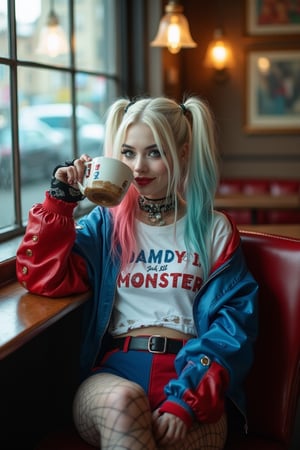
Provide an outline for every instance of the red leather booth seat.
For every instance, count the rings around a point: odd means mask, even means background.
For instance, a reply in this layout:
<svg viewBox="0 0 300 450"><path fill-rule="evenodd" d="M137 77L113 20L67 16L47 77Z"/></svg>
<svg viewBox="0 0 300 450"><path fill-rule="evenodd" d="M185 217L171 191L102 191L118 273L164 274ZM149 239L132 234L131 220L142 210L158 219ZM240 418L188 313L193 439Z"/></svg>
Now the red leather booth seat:
<svg viewBox="0 0 300 450"><path fill-rule="evenodd" d="M242 241L245 254L249 267L260 286L259 301L259 334L255 349L255 361L246 383L246 390L248 406L248 420L249 432L246 438L239 438L235 436L229 436L229 441L225 448L229 450L290 450L291 438L295 422L297 402L299 397L300 377L300 240L279 237L260 233L241 232ZM87 450L93 448L82 441L73 429L67 429L60 433L54 434L47 438L38 446L38 450Z"/></svg>
<svg viewBox="0 0 300 450"><path fill-rule="evenodd" d="M300 180L283 180L261 179L222 179L219 184L218 193L222 195L239 194L249 195L266 194L270 194L275 196L291 194L300 194ZM258 211L257 220L258 223L275 223L300 223L300 211L294 210L264 210ZM246 209L244 210L229 210L228 212L238 224L251 224L251 211Z"/></svg>
<svg viewBox="0 0 300 450"><path fill-rule="evenodd" d="M258 339L255 348L255 359L253 367L247 381L246 389L248 405L249 433L248 437L244 442L237 440L234 444L226 446L226 450L242 450L246 449L265 450L286 450L290 449L291 434L293 430L299 393L300 384L300 240L279 237L257 233L243 232L242 236L244 252L250 269L260 286L259 301L259 318L260 322Z"/></svg>

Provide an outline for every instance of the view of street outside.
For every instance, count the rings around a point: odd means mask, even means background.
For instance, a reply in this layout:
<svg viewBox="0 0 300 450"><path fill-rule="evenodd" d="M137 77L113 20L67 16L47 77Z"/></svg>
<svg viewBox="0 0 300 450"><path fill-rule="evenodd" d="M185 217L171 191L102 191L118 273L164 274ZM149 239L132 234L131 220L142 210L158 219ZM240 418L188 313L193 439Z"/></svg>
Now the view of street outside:
<svg viewBox="0 0 300 450"><path fill-rule="evenodd" d="M50 184L51 174L55 166L78 155L86 153L92 157L101 155L104 135L104 115L113 98L117 96L119 89L116 37L111 23L115 23L116 9L116 1L90 0L86 2L75 2L63 1L55 2L55 10L66 36L70 37L71 9L74 16L73 40L77 45L70 45L71 41L67 39L67 46L62 53L50 54L40 45L44 28L48 18L50 5L48 0L32 0L30 9L24 0L15 0L13 11L16 17L15 29L9 28L10 2L0 1L1 30L0 37L0 52L2 58L10 58L10 39L17 47L18 63L1 61L0 85L0 234L10 233L12 229L21 231L16 220L16 212L21 207L23 223L26 223L29 209L34 203L42 201ZM14 190L15 186L14 179L20 166L21 199ZM16 87L16 103L10 96ZM14 70L17 63L17 76L13 75ZM12 86L12 80L16 80L17 86Z"/></svg>
<svg viewBox="0 0 300 450"><path fill-rule="evenodd" d="M25 185L22 189L23 210L22 215L24 220L27 220L28 212L32 205L43 200L45 191L49 188L50 181L44 180L37 183ZM14 223L15 219L14 204L12 197L12 189L7 189L0 187L0 201L1 207L0 224L0 228L3 228Z"/></svg>
<svg viewBox="0 0 300 450"><path fill-rule="evenodd" d="M22 216L24 224L26 224L29 210L36 203L41 203L44 199L46 190L48 190L50 185L50 177L49 180L44 180L25 185L22 188L22 203L23 207ZM0 222L0 228L4 228L14 223L15 221L14 203L12 199L12 189L4 189L0 186L0 203L1 207ZM92 205L89 201L85 199L81 204L85 207L89 207Z"/></svg>

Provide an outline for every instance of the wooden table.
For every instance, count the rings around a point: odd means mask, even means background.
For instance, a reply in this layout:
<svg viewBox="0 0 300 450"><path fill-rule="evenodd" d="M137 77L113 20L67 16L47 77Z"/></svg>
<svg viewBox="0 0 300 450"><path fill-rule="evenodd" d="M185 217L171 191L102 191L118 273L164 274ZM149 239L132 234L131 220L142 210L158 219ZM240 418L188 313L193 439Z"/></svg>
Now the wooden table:
<svg viewBox="0 0 300 450"><path fill-rule="evenodd" d="M0 443L0 449L33 449L39 447L38 443L43 435L47 435L51 431L69 422L75 390L78 386L79 372L80 328L83 303L90 297L90 293L61 298L49 298L28 293L14 278L0 288L0 396L1 400L0 417L1 426Z"/></svg>
<svg viewBox="0 0 300 450"><path fill-rule="evenodd" d="M61 298L54 299L28 293L18 282L14 282L2 287L0 293L0 360L12 353L34 337L69 313L77 308L89 298L90 294L88 293Z"/></svg>
<svg viewBox="0 0 300 450"><path fill-rule="evenodd" d="M265 233L269 234L273 234L286 237L300 239L300 224L264 224L260 225L256 224L247 224L243 225L238 225L238 229L241 231L252 231Z"/></svg>
<svg viewBox="0 0 300 450"><path fill-rule="evenodd" d="M214 202L215 208L220 210L249 209L251 210L252 221L253 225L257 223L257 216L258 210L265 209L280 209L284 210L293 209L300 210L300 196L297 194L293 194L276 196L269 194L257 194L253 195L237 194L230 194L228 195L217 195Z"/></svg>

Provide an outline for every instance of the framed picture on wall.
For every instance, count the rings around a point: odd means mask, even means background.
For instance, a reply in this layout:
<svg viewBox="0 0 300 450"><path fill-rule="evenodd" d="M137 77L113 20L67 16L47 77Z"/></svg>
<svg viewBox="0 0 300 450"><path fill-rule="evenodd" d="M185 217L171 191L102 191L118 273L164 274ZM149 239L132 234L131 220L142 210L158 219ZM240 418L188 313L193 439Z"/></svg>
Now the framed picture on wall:
<svg viewBox="0 0 300 450"><path fill-rule="evenodd" d="M278 35L276 34L285 35L300 34L300 4L299 0L246 0L246 29L248 34L253 35Z"/></svg>
<svg viewBox="0 0 300 450"><path fill-rule="evenodd" d="M246 53L245 99L245 131L249 133L300 133L300 50L293 49L289 50L270 50L251 50Z"/></svg>

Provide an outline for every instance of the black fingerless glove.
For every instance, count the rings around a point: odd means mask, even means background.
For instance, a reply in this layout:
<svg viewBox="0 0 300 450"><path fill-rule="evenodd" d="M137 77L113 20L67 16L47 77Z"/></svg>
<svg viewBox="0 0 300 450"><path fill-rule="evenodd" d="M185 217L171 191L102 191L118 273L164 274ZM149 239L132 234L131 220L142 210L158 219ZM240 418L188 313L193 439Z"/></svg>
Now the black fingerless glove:
<svg viewBox="0 0 300 450"><path fill-rule="evenodd" d="M74 165L74 160L72 161L67 161L63 164L57 165L53 171L49 192L51 196L66 202L77 202L82 200L86 197L80 192L80 190L73 187L55 178L55 174L58 169L62 167L66 167Z"/></svg>

